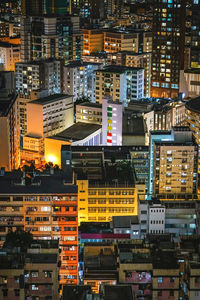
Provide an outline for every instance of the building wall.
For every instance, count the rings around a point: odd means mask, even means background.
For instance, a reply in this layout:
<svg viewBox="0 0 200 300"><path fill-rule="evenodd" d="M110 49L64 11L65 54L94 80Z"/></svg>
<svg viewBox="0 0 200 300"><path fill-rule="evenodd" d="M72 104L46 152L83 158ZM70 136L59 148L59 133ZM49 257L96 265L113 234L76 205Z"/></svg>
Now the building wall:
<svg viewBox="0 0 200 300"><path fill-rule="evenodd" d="M0 197L1 203L4 208L0 212L1 229L0 238L0 243L3 244L6 235L8 231L8 227L13 229L21 228L32 233L34 238L39 239L60 239L61 252L60 255L61 262L60 275L60 283L71 283L78 284L78 221L77 198L77 194L55 194L51 195L43 194L38 195L32 194L27 195L21 194L10 196L8 195Z"/></svg>
<svg viewBox="0 0 200 300"><path fill-rule="evenodd" d="M9 147L10 149L9 142L9 132L8 121L7 117L0 117L0 129L1 127L0 134L0 147L1 151L0 160L0 166L5 168L6 171L10 171L11 169L10 154Z"/></svg>
<svg viewBox="0 0 200 300"><path fill-rule="evenodd" d="M154 156L154 166L155 170L154 185L154 189L155 193L159 194L172 193L182 193L191 194L195 193L195 189L196 185L194 181L194 176L196 169L196 161L195 146L185 146L187 145L179 146L156 146Z"/></svg>
<svg viewBox="0 0 200 300"><path fill-rule="evenodd" d="M4 63L3 64L4 71L15 71L15 63L19 62L20 60L20 47L18 46L14 46L10 45L10 47L6 47L0 46L0 63Z"/></svg>
<svg viewBox="0 0 200 300"><path fill-rule="evenodd" d="M44 136L43 119L43 106L39 104L35 104L30 102L31 103L27 103L27 134L32 136L35 137L42 137Z"/></svg>
<svg viewBox="0 0 200 300"><path fill-rule="evenodd" d="M83 29L81 30L83 37L83 55L89 55L96 52L103 51L104 39L104 33L97 30L91 30Z"/></svg>
<svg viewBox="0 0 200 300"><path fill-rule="evenodd" d="M104 51L109 52L129 51L138 52L139 42L139 38L138 34L125 34L108 32L104 32Z"/></svg>
<svg viewBox="0 0 200 300"><path fill-rule="evenodd" d="M103 99L102 110L102 144L110 146L108 145L118 146L122 145L122 128L123 108L122 104L116 103L111 100L107 99Z"/></svg>
<svg viewBox="0 0 200 300"><path fill-rule="evenodd" d="M80 105L76 105L76 122L80 122L89 123L97 124L101 125L102 123L102 108L95 107L89 106Z"/></svg>
<svg viewBox="0 0 200 300"><path fill-rule="evenodd" d="M47 163L49 162L53 162L53 164L57 164L60 168L61 164L61 149L62 145L69 145L72 143L59 140L49 138L45 138L44 141L44 159Z"/></svg>
<svg viewBox="0 0 200 300"><path fill-rule="evenodd" d="M136 188L121 187L115 188L107 187L103 188L101 187L97 188L93 187L89 187L87 180L77 180L78 190L78 198L79 218L79 222L91 222L95 221L104 222L110 222L113 216L132 215L138 215L137 192Z"/></svg>
<svg viewBox="0 0 200 300"><path fill-rule="evenodd" d="M152 234L161 234L165 232L165 207L160 205L154 205L149 207L149 233Z"/></svg>

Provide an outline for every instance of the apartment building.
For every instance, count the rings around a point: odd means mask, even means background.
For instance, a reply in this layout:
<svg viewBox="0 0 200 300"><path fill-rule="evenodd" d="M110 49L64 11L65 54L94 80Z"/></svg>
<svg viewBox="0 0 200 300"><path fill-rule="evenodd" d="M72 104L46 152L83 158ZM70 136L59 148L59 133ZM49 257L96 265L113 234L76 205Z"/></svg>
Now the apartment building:
<svg viewBox="0 0 200 300"><path fill-rule="evenodd" d="M15 249L12 251L6 248L1 250L0 259L0 266L1 278L0 291L1 299L16 299L23 300L28 298L45 300L48 299L57 299L59 290L58 277L59 254L58 251L58 241L49 240L45 241L35 240L28 248L26 253L20 253Z"/></svg>
<svg viewBox="0 0 200 300"><path fill-rule="evenodd" d="M27 135L35 137L46 137L54 135L61 132L72 125L73 125L73 111L74 109L73 104L73 100L72 96L65 95L61 94L56 94L42 98L37 99L27 103Z"/></svg>
<svg viewBox="0 0 200 300"><path fill-rule="evenodd" d="M178 262L173 251L168 251L170 252L165 251L167 252L162 254L157 261L156 259L153 263L153 269L152 275L153 277L152 282L153 294L152 292L153 299L161 300L166 299L179 299L180 287L180 267Z"/></svg>
<svg viewBox="0 0 200 300"><path fill-rule="evenodd" d="M146 299L152 299L152 260L150 250L144 247L141 240L138 242L137 249L134 250L136 244L132 240L130 243L126 242L122 243L122 241L118 242L118 246L119 268L119 284L130 284L135 293L136 297L140 298L145 296Z"/></svg>
<svg viewBox="0 0 200 300"><path fill-rule="evenodd" d="M65 15L59 16L47 15L49 16L23 16L21 22L21 62L27 62L50 58L55 59L63 59L66 63L72 60L80 59L82 52L82 40L80 32L79 20L79 16L69 16Z"/></svg>
<svg viewBox="0 0 200 300"><path fill-rule="evenodd" d="M27 175L19 171L15 172L2 174L0 178L0 195L1 207L0 214L1 226L0 243L2 245L9 230L20 228L26 231L30 231L33 235L34 239L47 240L59 240L61 266L59 271L60 279L60 284L78 284L78 221L77 198L77 188L65 174L58 173L53 175L36 173Z"/></svg>
<svg viewBox="0 0 200 300"><path fill-rule="evenodd" d="M150 98L150 92L151 72L151 53L137 53L128 51L124 51L122 52L112 53L108 53L107 55L108 59L108 63L112 65L119 65L129 67L135 67L144 68L144 97Z"/></svg>
<svg viewBox="0 0 200 300"><path fill-rule="evenodd" d="M83 279L84 285L89 285L95 294L99 294L101 284L116 285L117 281L117 270L116 257L114 249L114 245L107 243L95 243L85 244L84 249L84 272Z"/></svg>
<svg viewBox="0 0 200 300"><path fill-rule="evenodd" d="M64 71L63 76L64 83L63 90L65 94L73 95L74 102L79 98L86 97L84 98L88 98L93 102L95 102L95 71L103 67L101 66L103 65L96 63L88 63L80 61L72 61L63 68Z"/></svg>
<svg viewBox="0 0 200 300"><path fill-rule="evenodd" d="M101 125L102 123L102 105L98 103L84 102L84 103L77 105L76 106L76 122L80 122L97 124Z"/></svg>
<svg viewBox="0 0 200 300"><path fill-rule="evenodd" d="M196 194L197 188L198 157L198 147L192 137L192 131L187 127L173 127L172 131L155 131L150 133L150 178L149 193L157 195L166 194Z"/></svg>
<svg viewBox="0 0 200 300"><path fill-rule="evenodd" d="M6 71L15 71L15 63L18 63L20 60L20 45L13 44L6 42L4 42L0 41L0 63L3 64L3 70Z"/></svg>
<svg viewBox="0 0 200 300"><path fill-rule="evenodd" d="M112 98L114 102L115 101L121 102L126 106L130 100L136 100L140 99L144 97L144 68L134 68L119 66L107 66L103 69L95 72L96 76L96 81L95 98L97 103L102 103L103 98L108 97Z"/></svg>
<svg viewBox="0 0 200 300"><path fill-rule="evenodd" d="M107 31L108 32L104 32L104 51L108 52L108 53L112 52L127 51L132 51L138 53L139 45L139 34L137 33L120 32L114 31L113 32Z"/></svg>
<svg viewBox="0 0 200 300"><path fill-rule="evenodd" d="M198 145L198 147L200 147L199 132L199 117L200 113L199 106L199 97L196 98L186 103L186 122L190 128L191 132L192 131L195 138L196 142ZM200 167L200 153L198 156L198 164ZM199 170L199 167L198 168Z"/></svg>
<svg viewBox="0 0 200 300"><path fill-rule="evenodd" d="M104 34L102 31L95 29L81 29L81 32L83 36L83 55L89 55L92 53L103 51L104 47Z"/></svg>
<svg viewBox="0 0 200 300"><path fill-rule="evenodd" d="M49 94L60 93L61 91L61 78L62 64L60 60L45 60L37 62L21 63L22 62L15 64L16 70L16 89L19 94L29 95L33 91L43 89L47 89Z"/></svg>
<svg viewBox="0 0 200 300"><path fill-rule="evenodd" d="M181 0L177 2L173 0L170 4L159 0L154 2L153 9L153 25L152 32L153 36L152 47L152 64L151 97L157 97L176 98L179 91L180 70L184 69L185 34L185 24L186 2ZM158 22L158 20L163 20L163 22Z"/></svg>

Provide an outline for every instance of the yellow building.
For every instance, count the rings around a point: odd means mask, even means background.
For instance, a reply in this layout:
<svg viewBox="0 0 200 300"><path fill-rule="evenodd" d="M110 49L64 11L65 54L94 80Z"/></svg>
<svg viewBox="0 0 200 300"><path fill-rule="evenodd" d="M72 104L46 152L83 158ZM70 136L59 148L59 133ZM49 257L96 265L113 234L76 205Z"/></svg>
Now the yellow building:
<svg viewBox="0 0 200 300"><path fill-rule="evenodd" d="M83 41L83 55L89 55L96 52L103 51L104 38L104 34L100 30L92 29L93 30L86 29L82 29Z"/></svg>
<svg viewBox="0 0 200 300"><path fill-rule="evenodd" d="M113 187L107 186L103 187L91 186L90 185L88 180L77 180L78 190L78 211L79 209L78 218L78 222L91 222L95 221L102 222L107 222L111 221L113 216L137 215L138 211L137 188L133 187L124 187L119 186Z"/></svg>

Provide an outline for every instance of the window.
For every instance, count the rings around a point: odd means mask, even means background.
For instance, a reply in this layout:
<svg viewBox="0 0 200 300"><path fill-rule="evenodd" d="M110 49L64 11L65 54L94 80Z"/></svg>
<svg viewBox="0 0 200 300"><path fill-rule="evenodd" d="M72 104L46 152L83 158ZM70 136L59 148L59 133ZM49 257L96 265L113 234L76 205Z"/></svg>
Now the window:
<svg viewBox="0 0 200 300"><path fill-rule="evenodd" d="M14 292L15 292L15 296L20 296L20 290L19 289L15 289Z"/></svg>
<svg viewBox="0 0 200 300"><path fill-rule="evenodd" d="M41 211L45 211L43 212L48 211L50 212L51 211L51 207L49 206L42 206L41 209Z"/></svg>
<svg viewBox="0 0 200 300"><path fill-rule="evenodd" d="M32 290L38 290L39 289L38 285L34 284L32 284Z"/></svg>
<svg viewBox="0 0 200 300"><path fill-rule="evenodd" d="M44 273L44 277L47 278L52 278L52 271L50 271L46 270L48 271L43 271Z"/></svg>
<svg viewBox="0 0 200 300"><path fill-rule="evenodd" d="M51 290L52 289L52 285L50 284L46 284L48 285L45 285L46 290Z"/></svg>
<svg viewBox="0 0 200 300"><path fill-rule="evenodd" d="M14 279L15 283L19 283L19 276L14 276Z"/></svg>
<svg viewBox="0 0 200 300"><path fill-rule="evenodd" d="M8 294L8 289L2 289L3 295L5 298Z"/></svg>
<svg viewBox="0 0 200 300"><path fill-rule="evenodd" d="M37 278L38 276L38 271L33 271L32 270L31 275L33 278Z"/></svg>

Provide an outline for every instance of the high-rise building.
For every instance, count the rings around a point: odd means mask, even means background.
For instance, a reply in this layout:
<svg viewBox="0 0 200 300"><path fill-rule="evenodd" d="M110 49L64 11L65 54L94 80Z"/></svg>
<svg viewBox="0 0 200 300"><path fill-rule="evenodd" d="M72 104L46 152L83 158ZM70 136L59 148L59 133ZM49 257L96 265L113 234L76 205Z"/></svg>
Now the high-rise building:
<svg viewBox="0 0 200 300"><path fill-rule="evenodd" d="M42 60L33 62L22 63L18 63L15 65L16 69L16 89L19 94L30 95L32 91L40 90L44 89L48 90L48 94L61 93L61 85L62 63L60 60L50 59L48 60Z"/></svg>
<svg viewBox="0 0 200 300"><path fill-rule="evenodd" d="M31 177L19 171L17 172L1 174L0 179L0 195L1 205L3 208L0 212L0 218L3 229L0 234L0 244L2 245L9 230L13 230L20 228L26 231L30 231L33 235L34 239L47 240L59 240L61 265L59 270L60 280L60 284L78 284L78 222L77 199L77 186L73 184L70 177L68 178L70 174L58 173L53 175L47 174L35 174Z"/></svg>
<svg viewBox="0 0 200 300"><path fill-rule="evenodd" d="M188 195L196 194L197 190L198 159L198 146L193 139L192 132L188 127L173 127L172 131L153 131L150 135L150 180L149 193L157 196L169 194L183 195L187 194Z"/></svg>
<svg viewBox="0 0 200 300"><path fill-rule="evenodd" d="M35 16L40 15L43 13L43 1L39 0L35 0L31 1L27 0L22 0L21 3L21 11L23 15Z"/></svg>
<svg viewBox="0 0 200 300"><path fill-rule="evenodd" d="M194 68L200 68L200 34L199 36L200 28L200 5L199 0L192 0L192 9L191 28L191 59L190 57L191 63L191 67Z"/></svg>
<svg viewBox="0 0 200 300"><path fill-rule="evenodd" d="M32 16L39 16L45 14L64 14L69 13L70 6L69 5L69 1L71 0L30 0L32 1L26 0L22 0L21 3L21 10L23 15Z"/></svg>
<svg viewBox="0 0 200 300"><path fill-rule="evenodd" d="M137 53L139 49L139 35L138 33L134 33L115 31L108 31L104 32L104 51L109 52L129 51L132 51Z"/></svg>
<svg viewBox="0 0 200 300"><path fill-rule="evenodd" d="M172 98L176 97L179 91L179 82L180 70L184 70L184 59L185 37L185 0L173 0L169 1L155 0L153 6L153 32L152 55L152 70L151 95L154 97L168 97Z"/></svg>
<svg viewBox="0 0 200 300"><path fill-rule="evenodd" d="M103 19L105 15L104 0L69 0L69 10L70 14L75 15L79 15L81 18L89 20L99 19Z"/></svg>
<svg viewBox="0 0 200 300"><path fill-rule="evenodd" d="M199 137L200 123L200 111L199 104L200 98L198 97L194 99L193 99L187 103L186 104L186 122L190 128L191 132L192 131L199 148L200 150L200 141ZM199 167L198 166L198 171L200 174L200 153L199 151L198 159L198 163Z"/></svg>
<svg viewBox="0 0 200 300"><path fill-rule="evenodd" d="M80 61L71 61L71 62L64 66L63 71L63 92L66 94L73 95L74 102L75 101L79 98L85 97L90 99L90 101L95 102L95 71L103 67L101 66L103 65L96 63L88 63Z"/></svg>
<svg viewBox="0 0 200 300"><path fill-rule="evenodd" d="M144 68L144 96L148 98L150 97L151 77L151 53L138 53L127 51L121 51L123 52L112 53L108 53L107 56L108 60L108 64L115 65L120 65L128 67L139 67Z"/></svg>
<svg viewBox="0 0 200 300"><path fill-rule="evenodd" d="M43 0L44 2L44 13L47 14L66 14L70 12L70 3L69 5L70 0Z"/></svg>
<svg viewBox="0 0 200 300"><path fill-rule="evenodd" d="M28 62L33 60L37 60L51 58L55 59L59 58L65 61L80 59L82 52L82 39L81 35L79 31L79 17L67 16L68 15L58 16L49 15L51 16L27 17L22 17L21 26L21 62Z"/></svg>
<svg viewBox="0 0 200 300"><path fill-rule="evenodd" d="M81 29L81 30L83 37L83 55L89 55L96 52L103 51L104 43L104 34L102 31L95 29Z"/></svg>
<svg viewBox="0 0 200 300"><path fill-rule="evenodd" d="M103 98L108 97L112 98L114 101L123 102L126 106L128 102L132 100L136 100L140 99L144 97L144 68L136 68L126 67L122 66L110 65L101 70L96 71L96 89L95 94L96 102L102 103Z"/></svg>

